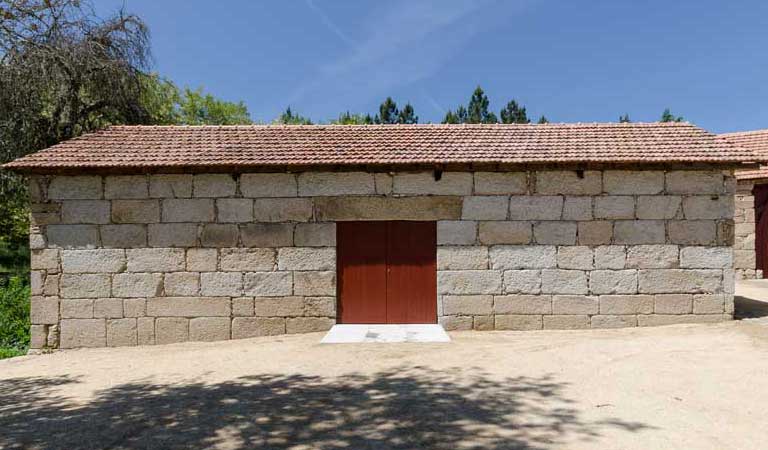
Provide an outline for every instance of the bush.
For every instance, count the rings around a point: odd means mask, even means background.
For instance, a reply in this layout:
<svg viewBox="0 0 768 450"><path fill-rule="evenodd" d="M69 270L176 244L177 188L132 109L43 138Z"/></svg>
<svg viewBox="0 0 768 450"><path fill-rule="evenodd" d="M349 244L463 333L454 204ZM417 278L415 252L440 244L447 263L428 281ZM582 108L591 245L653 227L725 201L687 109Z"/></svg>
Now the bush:
<svg viewBox="0 0 768 450"><path fill-rule="evenodd" d="M4 280L0 279L0 357L9 357L24 353L29 346L30 334L30 288L23 277L11 277Z"/></svg>

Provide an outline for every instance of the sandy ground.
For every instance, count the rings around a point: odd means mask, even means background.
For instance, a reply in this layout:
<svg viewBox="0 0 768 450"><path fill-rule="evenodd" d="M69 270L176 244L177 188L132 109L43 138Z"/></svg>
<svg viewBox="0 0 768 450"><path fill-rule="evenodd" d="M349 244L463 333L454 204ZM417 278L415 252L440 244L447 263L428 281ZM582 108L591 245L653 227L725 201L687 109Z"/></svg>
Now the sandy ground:
<svg viewBox="0 0 768 450"><path fill-rule="evenodd" d="M452 333L452 344L319 344L320 334L264 338L218 343L193 343L141 348L76 350L0 361L0 448L243 448L404 449L423 448L468 449L768 449L768 317L720 324L598 331Z"/></svg>

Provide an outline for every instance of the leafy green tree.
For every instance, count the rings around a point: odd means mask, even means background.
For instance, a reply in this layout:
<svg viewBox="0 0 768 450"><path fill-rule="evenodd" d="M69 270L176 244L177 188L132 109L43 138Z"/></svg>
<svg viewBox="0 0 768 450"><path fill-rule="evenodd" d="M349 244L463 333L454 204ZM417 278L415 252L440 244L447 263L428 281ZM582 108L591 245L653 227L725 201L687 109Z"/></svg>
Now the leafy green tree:
<svg viewBox="0 0 768 450"><path fill-rule="evenodd" d="M527 115L526 108L518 104L515 100L511 100L500 112L501 122L506 124L510 124L514 123L519 124L526 124L531 122Z"/></svg>
<svg viewBox="0 0 768 450"><path fill-rule="evenodd" d="M660 122L683 122L684 118L681 116L676 116L672 114L669 108L666 108L663 112L661 118L660 117Z"/></svg>
<svg viewBox="0 0 768 450"><path fill-rule="evenodd" d="M631 122L630 118L628 114L625 114L619 117L619 123L629 123Z"/></svg>
<svg viewBox="0 0 768 450"><path fill-rule="evenodd" d="M179 121L176 123L192 125L202 125L206 124L219 125L227 125L250 124L251 122L249 114L246 107L242 101L237 103L220 100L209 94L203 92L202 87L194 90L185 87L179 103Z"/></svg>
<svg viewBox="0 0 768 450"><path fill-rule="evenodd" d="M543 115L541 115L538 120L537 123L540 124L545 124L549 123L549 120Z"/></svg>
<svg viewBox="0 0 768 450"><path fill-rule="evenodd" d="M415 112L413 107L410 103L406 103L403 109L399 112L398 117L398 124L414 124L418 123L418 116L415 115Z"/></svg>
<svg viewBox="0 0 768 450"><path fill-rule="evenodd" d="M293 112L289 106L273 123L277 124L292 125L310 125L313 123L310 119Z"/></svg>
<svg viewBox="0 0 768 450"><path fill-rule="evenodd" d="M345 125L369 125L374 123L374 119L368 114L353 114L347 111L339 115L337 119L331 121L332 124Z"/></svg>
<svg viewBox="0 0 768 450"><path fill-rule="evenodd" d="M489 100L480 86L477 86L470 99L467 109L467 118L466 123L498 123L498 120L495 114L489 110Z"/></svg>
<svg viewBox="0 0 768 450"><path fill-rule="evenodd" d="M379 108L379 112L374 119L376 124L394 124L398 123L399 110L398 110L396 102L393 101L391 97L387 97L382 103Z"/></svg>

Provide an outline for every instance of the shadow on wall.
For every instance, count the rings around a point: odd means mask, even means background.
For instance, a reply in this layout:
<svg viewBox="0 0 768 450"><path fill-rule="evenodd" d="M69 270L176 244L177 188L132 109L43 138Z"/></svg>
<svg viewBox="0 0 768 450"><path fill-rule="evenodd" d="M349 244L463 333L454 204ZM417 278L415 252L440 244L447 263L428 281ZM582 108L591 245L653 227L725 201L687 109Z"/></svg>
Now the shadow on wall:
<svg viewBox="0 0 768 450"><path fill-rule="evenodd" d="M600 437L601 429L612 428L635 432L650 428L646 425L613 419L591 422L583 421L573 403L562 395L566 386L550 377L536 379L523 377L494 381L480 374L478 369L458 369L441 373L415 367L367 376L346 376L330 379L299 375L269 375L245 377L219 384L166 385L135 383L120 385L101 391L86 403L73 402L57 391L79 381L75 378L19 378L0 381L0 448L118 448L122 449L175 448L245 448L402 449L425 448L506 449L544 449L567 439L571 443Z"/></svg>

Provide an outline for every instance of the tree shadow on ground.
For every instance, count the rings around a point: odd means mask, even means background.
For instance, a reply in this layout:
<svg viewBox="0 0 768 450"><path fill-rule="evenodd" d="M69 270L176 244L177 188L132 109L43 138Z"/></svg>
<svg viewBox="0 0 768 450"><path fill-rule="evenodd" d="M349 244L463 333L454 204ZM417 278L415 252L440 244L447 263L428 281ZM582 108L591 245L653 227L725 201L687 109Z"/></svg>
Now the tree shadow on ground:
<svg viewBox="0 0 768 450"><path fill-rule="evenodd" d="M329 378L301 375L256 375L216 384L197 383L179 384L132 383L111 387L82 402L74 401L62 395L59 388L80 381L73 377L0 380L0 448L49 448L58 449L101 448L124 449L182 448L411 449L417 448L474 449L544 449L564 441L593 440L608 428L637 432L649 428L644 424L609 418L596 422L583 420L573 402L564 396L566 385L549 376L538 378L520 377L492 380L477 369L439 372L420 367L410 367L369 375L351 375Z"/></svg>

